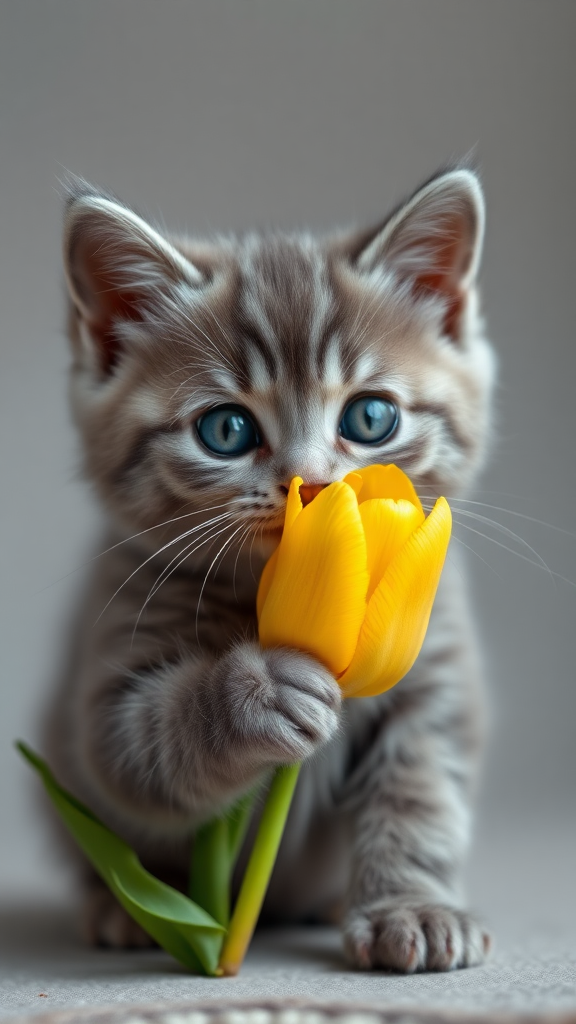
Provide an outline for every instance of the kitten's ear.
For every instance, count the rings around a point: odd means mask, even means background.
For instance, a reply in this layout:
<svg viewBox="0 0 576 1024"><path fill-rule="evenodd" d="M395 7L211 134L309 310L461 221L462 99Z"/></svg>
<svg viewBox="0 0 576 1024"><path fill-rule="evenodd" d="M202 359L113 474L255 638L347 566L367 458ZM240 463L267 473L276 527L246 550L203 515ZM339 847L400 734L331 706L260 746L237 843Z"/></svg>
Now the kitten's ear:
<svg viewBox="0 0 576 1024"><path fill-rule="evenodd" d="M483 194L477 177L469 170L461 169L442 174L423 187L389 219L385 226L374 235L355 257L355 264L360 273L369 273L379 268L391 270L401 282L408 283L416 295L436 295L443 300L445 311L444 331L456 341L460 335L461 315L468 288L474 283L481 255L485 215Z"/></svg>
<svg viewBox="0 0 576 1024"><path fill-rule="evenodd" d="M109 374L117 363L122 347L122 337L118 326L121 321L140 321L157 307L160 299L173 287L183 283L194 288L200 287L204 281L202 273L153 228L134 213L118 202L91 189L89 185L75 180L68 190L64 230L64 265L70 296L88 336L94 347L100 369Z"/></svg>

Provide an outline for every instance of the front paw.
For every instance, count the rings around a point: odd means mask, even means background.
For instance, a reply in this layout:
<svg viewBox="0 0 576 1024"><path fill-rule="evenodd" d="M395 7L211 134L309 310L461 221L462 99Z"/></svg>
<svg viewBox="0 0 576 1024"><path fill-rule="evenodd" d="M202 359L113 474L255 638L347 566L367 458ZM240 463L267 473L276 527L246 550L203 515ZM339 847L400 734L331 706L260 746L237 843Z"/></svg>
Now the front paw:
<svg viewBox="0 0 576 1024"><path fill-rule="evenodd" d="M224 691L230 736L255 767L297 762L309 756L331 738L337 729L341 702L340 689L331 674L315 659L298 651L286 649L262 650L258 645L246 644L232 650L219 664L220 688Z"/></svg>
<svg viewBox="0 0 576 1024"><path fill-rule="evenodd" d="M385 968L403 973L412 973L416 971L444 971L481 964L488 958L491 943L490 936L476 919L467 912L443 906L406 904L383 901L371 906L350 912L344 924L344 948L349 961L359 969Z"/></svg>

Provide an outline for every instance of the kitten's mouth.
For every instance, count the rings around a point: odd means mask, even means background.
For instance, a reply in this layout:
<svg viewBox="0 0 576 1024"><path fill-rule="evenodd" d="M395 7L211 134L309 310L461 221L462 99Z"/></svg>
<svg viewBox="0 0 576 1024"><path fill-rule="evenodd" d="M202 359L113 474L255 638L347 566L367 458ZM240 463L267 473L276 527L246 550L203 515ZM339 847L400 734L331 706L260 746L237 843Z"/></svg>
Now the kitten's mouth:
<svg viewBox="0 0 576 1024"><path fill-rule="evenodd" d="M270 540L274 541L278 543L282 535L284 525L280 524L275 526L264 527L262 530L262 535L265 540Z"/></svg>

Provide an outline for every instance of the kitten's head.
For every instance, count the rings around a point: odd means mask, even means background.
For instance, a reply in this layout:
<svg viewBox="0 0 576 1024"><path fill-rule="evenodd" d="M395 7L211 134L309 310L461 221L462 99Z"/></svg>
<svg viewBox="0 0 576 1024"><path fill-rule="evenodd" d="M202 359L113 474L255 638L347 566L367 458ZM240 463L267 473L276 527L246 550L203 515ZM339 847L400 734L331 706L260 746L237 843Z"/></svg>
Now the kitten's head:
<svg viewBox="0 0 576 1024"><path fill-rule="evenodd" d="M377 462L399 464L423 494L452 494L468 484L481 462L487 436L493 361L477 310L475 286L483 233L484 211L481 189L473 172L461 168L435 177L375 230L318 240L308 235L256 234L201 243L166 236L113 198L78 182L69 192L63 256L71 298L72 384L73 409L83 437L87 471L114 516L135 531L193 512L227 516L219 522L240 541L244 525L271 531L281 526L288 482L296 474L313 488L339 478L353 468Z"/></svg>

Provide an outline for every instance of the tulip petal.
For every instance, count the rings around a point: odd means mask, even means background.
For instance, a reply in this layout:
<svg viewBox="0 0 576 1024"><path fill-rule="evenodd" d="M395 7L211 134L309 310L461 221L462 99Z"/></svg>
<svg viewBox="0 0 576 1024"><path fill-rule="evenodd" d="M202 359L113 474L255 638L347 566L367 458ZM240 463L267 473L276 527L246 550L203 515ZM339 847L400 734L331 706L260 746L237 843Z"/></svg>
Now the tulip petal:
<svg viewBox="0 0 576 1024"><path fill-rule="evenodd" d="M347 670L338 681L345 696L373 696L385 691L394 685L409 671L417 657L423 642L449 542L451 529L451 513L445 498L440 498L423 524L415 531L396 555L370 600L354 656Z"/></svg>
<svg viewBox="0 0 576 1024"><path fill-rule="evenodd" d="M262 605L259 626L260 641L264 647L287 646L306 651L316 657L336 676L347 667L352 658L366 609L366 595L369 581L366 546L355 491L340 480L328 486L294 518L290 527L284 529L271 584Z"/></svg>
<svg viewBox="0 0 576 1024"><path fill-rule="evenodd" d="M302 511L303 507L299 489L303 482L301 477L296 476L291 481L288 493L285 515L284 526L285 531L289 529L297 517Z"/></svg>
<svg viewBox="0 0 576 1024"><path fill-rule="evenodd" d="M283 530L285 531L290 528L294 521L301 512L303 507L299 489L303 481L301 477L294 477L291 482L288 493ZM263 570L259 584L257 595L257 616L259 620L264 603L272 582L277 562L279 549L277 548L268 560Z"/></svg>
<svg viewBox="0 0 576 1024"><path fill-rule="evenodd" d="M392 560L410 536L424 521L424 513L409 501L402 499L398 500L379 498L373 498L362 502L359 507L361 517L365 533L370 581L368 591L368 601L382 579Z"/></svg>
<svg viewBox="0 0 576 1024"><path fill-rule="evenodd" d="M362 488L363 484L362 477L359 472L353 472L355 471L349 473L343 478L345 483L347 483L354 491L357 496L360 492Z"/></svg>
<svg viewBox="0 0 576 1024"><path fill-rule="evenodd" d="M404 499L410 502L422 511L421 503L411 482L401 469L393 464L385 465L376 464L354 471L354 475L362 477L362 486L358 494L358 503L374 498L391 498L395 500ZM347 481L347 477L343 478Z"/></svg>

